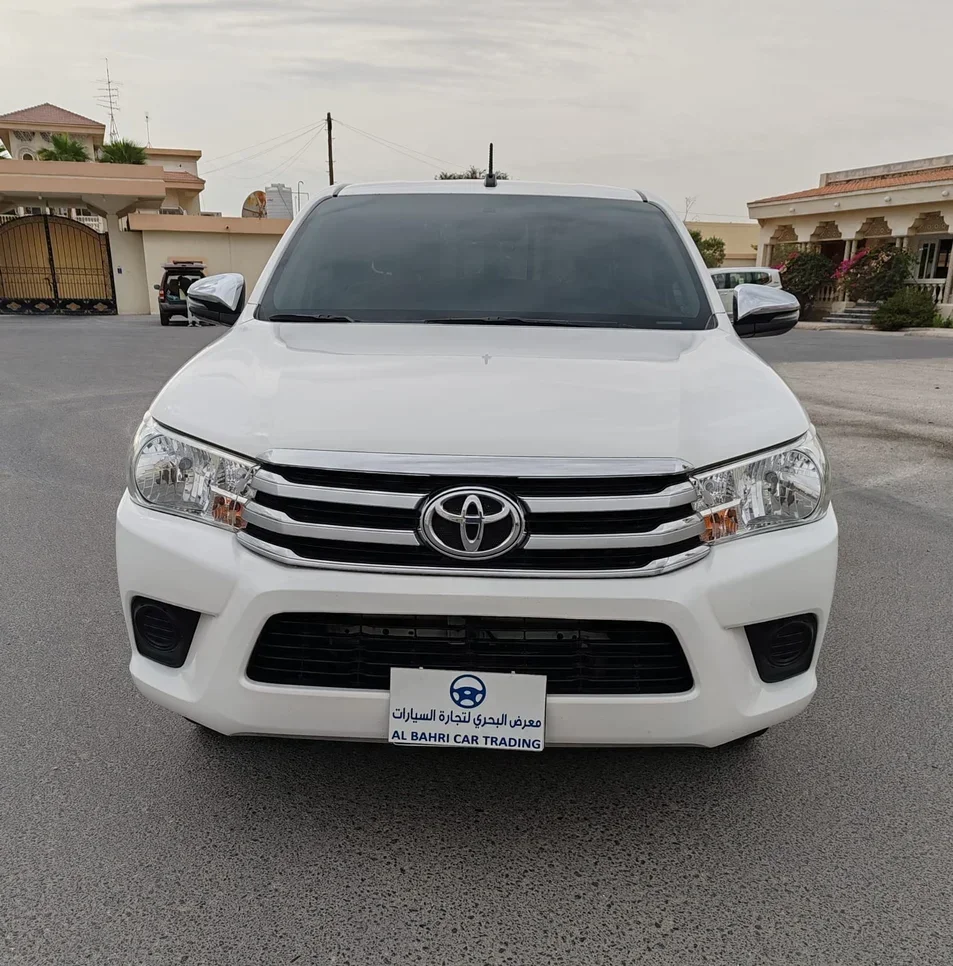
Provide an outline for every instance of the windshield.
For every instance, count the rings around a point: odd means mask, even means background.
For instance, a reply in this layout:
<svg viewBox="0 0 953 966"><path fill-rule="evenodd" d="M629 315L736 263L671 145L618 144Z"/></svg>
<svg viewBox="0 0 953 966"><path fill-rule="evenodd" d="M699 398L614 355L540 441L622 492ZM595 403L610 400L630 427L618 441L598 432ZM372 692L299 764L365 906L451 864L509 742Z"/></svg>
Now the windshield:
<svg viewBox="0 0 953 966"><path fill-rule="evenodd" d="M330 198L312 211L279 262L257 313L260 319L282 316L347 318L356 321L547 320L592 325L699 329L706 325L711 313L693 263L674 227L659 207L635 201L505 194L420 194L366 195Z"/></svg>

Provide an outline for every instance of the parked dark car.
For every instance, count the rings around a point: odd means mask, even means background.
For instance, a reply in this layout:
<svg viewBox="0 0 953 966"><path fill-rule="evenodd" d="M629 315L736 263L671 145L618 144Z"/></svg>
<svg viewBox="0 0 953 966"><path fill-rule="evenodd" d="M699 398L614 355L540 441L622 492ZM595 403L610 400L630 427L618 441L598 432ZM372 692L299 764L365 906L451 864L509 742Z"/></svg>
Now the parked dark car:
<svg viewBox="0 0 953 966"><path fill-rule="evenodd" d="M177 315L188 321L186 298L187 290L193 282L205 277L205 267L203 263L173 262L163 265L163 274L162 281L154 286L158 293L160 324L164 326L169 325L172 318Z"/></svg>

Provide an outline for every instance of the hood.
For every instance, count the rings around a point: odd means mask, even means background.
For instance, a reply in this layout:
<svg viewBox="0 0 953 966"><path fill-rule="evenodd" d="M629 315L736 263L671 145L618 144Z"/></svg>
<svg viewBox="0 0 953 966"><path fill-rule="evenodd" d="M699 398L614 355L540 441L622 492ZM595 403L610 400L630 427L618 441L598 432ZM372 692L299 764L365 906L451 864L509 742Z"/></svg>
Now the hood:
<svg viewBox="0 0 953 966"><path fill-rule="evenodd" d="M697 467L719 463L793 439L808 429L809 419L782 379L730 332L521 327L464 325L274 323L253 320L238 326L187 363L162 390L152 406L152 415L165 426L254 459L275 448L408 454L555 457L675 457Z"/></svg>

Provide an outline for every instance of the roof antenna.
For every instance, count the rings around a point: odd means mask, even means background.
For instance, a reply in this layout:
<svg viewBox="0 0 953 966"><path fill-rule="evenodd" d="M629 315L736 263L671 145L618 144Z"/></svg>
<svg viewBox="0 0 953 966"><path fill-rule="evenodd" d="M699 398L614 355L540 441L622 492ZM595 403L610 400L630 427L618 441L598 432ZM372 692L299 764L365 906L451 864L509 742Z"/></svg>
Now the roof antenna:
<svg viewBox="0 0 953 966"><path fill-rule="evenodd" d="M497 187L497 180L493 164L493 145L492 141L489 145L489 163L486 176L484 182L485 187Z"/></svg>

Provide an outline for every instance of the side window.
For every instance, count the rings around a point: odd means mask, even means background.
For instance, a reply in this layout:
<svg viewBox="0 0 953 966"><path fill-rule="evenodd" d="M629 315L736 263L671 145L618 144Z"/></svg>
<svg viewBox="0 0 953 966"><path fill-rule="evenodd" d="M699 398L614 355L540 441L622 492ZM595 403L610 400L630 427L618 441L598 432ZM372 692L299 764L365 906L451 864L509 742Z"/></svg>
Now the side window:
<svg viewBox="0 0 953 966"><path fill-rule="evenodd" d="M771 280L770 274L766 272L753 272L751 275L751 282L754 284L765 285L770 284Z"/></svg>
<svg viewBox="0 0 953 966"><path fill-rule="evenodd" d="M747 283L749 280L746 273L742 272L730 272L728 275L728 287L732 289L739 285Z"/></svg>
<svg viewBox="0 0 953 966"><path fill-rule="evenodd" d="M723 273L712 275L716 289L723 290L727 288L727 276Z"/></svg>

